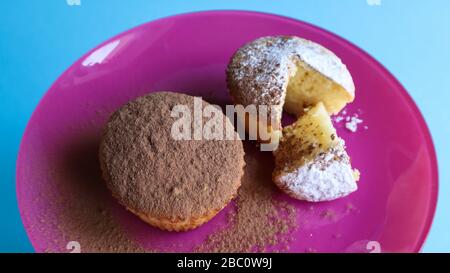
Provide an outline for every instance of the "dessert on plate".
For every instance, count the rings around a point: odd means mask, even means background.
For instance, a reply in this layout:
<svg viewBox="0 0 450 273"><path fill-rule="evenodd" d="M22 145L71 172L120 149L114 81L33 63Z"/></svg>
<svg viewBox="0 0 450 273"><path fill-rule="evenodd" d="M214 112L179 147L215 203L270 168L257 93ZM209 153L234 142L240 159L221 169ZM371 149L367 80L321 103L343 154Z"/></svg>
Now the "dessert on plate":
<svg viewBox="0 0 450 273"><path fill-rule="evenodd" d="M274 153L276 166L273 175L273 181L281 189L294 198L314 202L331 200L345 196L357 189L357 182L360 173L352 168L343 140L338 137L330 119L330 115L336 114L355 98L355 88L351 75L346 66L333 52L314 42L293 36L275 36L259 38L241 47L233 56L227 68L227 85L234 103L244 105L270 106L267 121L261 119L261 114L246 113L240 116L249 134L255 134L249 129L251 121L258 126L257 136L251 136L262 142L269 142L260 135L269 135ZM283 110L299 119L293 124L282 129L281 122Z"/></svg>
<svg viewBox="0 0 450 273"><path fill-rule="evenodd" d="M333 200L347 195L357 190L357 184L356 182L359 178L359 172L353 169L350 163L350 159L345 149L345 142L337 136L336 131L333 127L331 120L322 102L306 110L304 114L294 123L283 128L283 134L278 149L274 152L276 165L273 175L273 180L277 186L289 195L297 199L309 201L313 202Z"/></svg>
<svg viewBox="0 0 450 273"><path fill-rule="evenodd" d="M163 230L176 231L184 231L198 227L212 218L234 198L241 183L244 164L244 152L242 143L237 134L235 140L175 140L171 134L172 126L177 119L170 114L176 105L186 105L192 114L194 106L194 97L182 94L167 92L156 92L133 100L124 105L111 116L105 128L99 151L99 157L103 176L107 186L119 203L148 223ZM226 124L232 124L223 114L219 120ZM204 101L202 107L207 107L208 103ZM207 122L204 118L200 122Z"/></svg>
<svg viewBox="0 0 450 273"><path fill-rule="evenodd" d="M275 143L280 138L282 129L281 120L283 110L297 116L303 113L303 109L322 101L329 114L336 114L348 103L354 100L355 92L355 87L350 73L345 65L333 52L314 42L293 36L275 36L259 38L241 47L232 57L227 69L227 85L234 103L244 105L264 105L271 106L273 118L273 122L269 120L266 124L258 122L258 115L246 115L246 121L240 121L246 124L252 120L262 126L261 131L266 132L273 137Z"/></svg>

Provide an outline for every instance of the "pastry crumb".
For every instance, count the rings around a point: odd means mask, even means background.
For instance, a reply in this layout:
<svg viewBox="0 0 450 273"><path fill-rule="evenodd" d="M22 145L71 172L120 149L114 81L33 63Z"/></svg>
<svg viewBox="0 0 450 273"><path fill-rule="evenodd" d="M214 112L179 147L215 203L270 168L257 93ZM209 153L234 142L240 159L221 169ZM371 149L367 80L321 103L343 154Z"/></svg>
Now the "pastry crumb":
<svg viewBox="0 0 450 273"><path fill-rule="evenodd" d="M362 111L358 108L357 113L351 114L347 114L347 111L342 111L342 114L334 117L333 121L338 124L344 121L343 126L349 131L353 133L357 132L360 126L364 121L363 120L359 115ZM363 128L364 130L368 130L368 126L364 124Z"/></svg>
<svg viewBox="0 0 450 273"><path fill-rule="evenodd" d="M358 128L358 125L362 123L363 121L363 120L355 116L352 116L345 124L345 128L352 132L357 132Z"/></svg>

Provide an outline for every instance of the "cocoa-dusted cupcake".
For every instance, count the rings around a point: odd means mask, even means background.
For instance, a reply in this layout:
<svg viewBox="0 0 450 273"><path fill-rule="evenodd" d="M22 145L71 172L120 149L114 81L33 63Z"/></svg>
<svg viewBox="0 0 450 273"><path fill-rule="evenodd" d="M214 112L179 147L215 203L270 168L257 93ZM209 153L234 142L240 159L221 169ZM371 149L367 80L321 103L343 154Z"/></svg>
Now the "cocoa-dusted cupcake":
<svg viewBox="0 0 450 273"><path fill-rule="evenodd" d="M234 140L219 140L213 138L194 140L178 139L173 136L173 124L180 121L180 115L173 115L172 110L176 105L183 105L194 116L194 97L170 92L158 92L141 97L126 104L112 115L106 126L100 147L99 156L104 180L115 198L125 207L149 224L164 230L175 231L183 231L195 228L211 219L234 198L241 183L244 164L244 152L242 142L233 130ZM220 112L219 122L223 122L223 128L233 128L227 117ZM193 117L190 130L195 131L191 126L205 125L208 121L208 117L196 122ZM202 100L200 105L204 108L210 104Z"/></svg>

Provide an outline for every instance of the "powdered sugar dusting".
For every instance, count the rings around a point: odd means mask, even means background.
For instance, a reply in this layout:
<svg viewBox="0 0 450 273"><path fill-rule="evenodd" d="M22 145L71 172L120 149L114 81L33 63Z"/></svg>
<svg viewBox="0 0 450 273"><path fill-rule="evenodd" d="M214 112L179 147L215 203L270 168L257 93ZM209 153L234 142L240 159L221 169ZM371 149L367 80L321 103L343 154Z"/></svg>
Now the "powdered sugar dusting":
<svg viewBox="0 0 450 273"><path fill-rule="evenodd" d="M330 149L313 160L291 172L285 173L284 175L277 177L277 181L280 185L288 194L297 199L315 202L333 200L347 195L357 190L357 186L349 158L345 150L345 146L344 142L341 138L338 145Z"/></svg>
<svg viewBox="0 0 450 273"><path fill-rule="evenodd" d="M351 117L351 119L350 120L346 122L345 126L348 130L352 132L356 132L358 129L358 124L362 123L364 121L356 117Z"/></svg>
<svg viewBox="0 0 450 273"><path fill-rule="evenodd" d="M359 110L358 109L357 113L350 114L348 115L346 110L344 110L341 115L339 115L335 116L333 120L337 124L342 123L340 122L345 121L344 123L344 127L349 131L353 133L357 132L360 127L364 121L359 114L363 111ZM362 127L365 130L369 129L368 128L367 124Z"/></svg>
<svg viewBox="0 0 450 273"><path fill-rule="evenodd" d="M338 57L329 50L318 44L298 37L282 36L276 37L266 37L260 38L240 48L233 57L227 71L230 90L235 97L242 103L247 105L250 104L280 105L280 108L284 102L289 77L294 75L296 71L296 66L295 61L299 60L340 85L353 95L355 89L352 78L346 67ZM243 91L238 92L233 90L246 90L245 94L239 94Z"/></svg>
<svg viewBox="0 0 450 273"><path fill-rule="evenodd" d="M340 122L345 118L341 116L337 116L335 119L335 122L339 123Z"/></svg>

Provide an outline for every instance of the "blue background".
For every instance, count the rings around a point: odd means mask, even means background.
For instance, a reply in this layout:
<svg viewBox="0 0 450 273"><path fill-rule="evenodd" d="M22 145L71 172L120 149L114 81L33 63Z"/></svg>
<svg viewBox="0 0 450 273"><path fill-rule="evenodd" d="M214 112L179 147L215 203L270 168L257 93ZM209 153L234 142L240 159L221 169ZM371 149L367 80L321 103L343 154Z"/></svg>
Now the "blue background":
<svg viewBox="0 0 450 273"><path fill-rule="evenodd" d="M381 0L381 6L369 6L366 0L313 0L280 1L258 0L235 1L229 0L219 1L181 0L161 1L137 0L81 0L81 6L69 6L65 0L1 0L0 7L0 121L1 126L0 141L0 219L0 252L29 252L33 251L22 226L16 202L15 187L15 165L19 144L27 122L43 94L62 72L84 53L106 39L125 30L148 21L174 14L211 9L238 9L262 11L284 15L309 22L329 30L353 42L371 54L388 68L409 91L423 113L433 136L439 162L440 176L439 203L432 229L423 251L428 252L450 252L450 140L450 0L419 1L401 0Z"/></svg>

